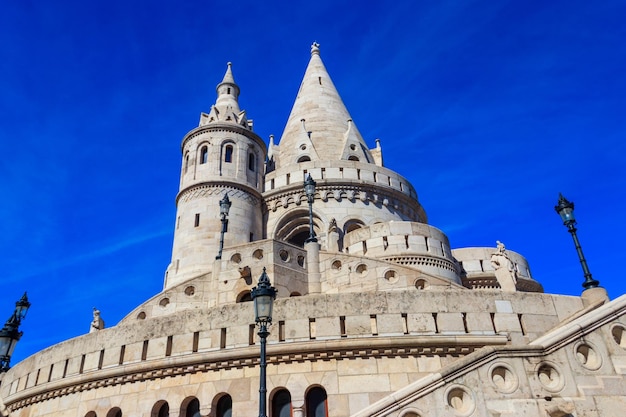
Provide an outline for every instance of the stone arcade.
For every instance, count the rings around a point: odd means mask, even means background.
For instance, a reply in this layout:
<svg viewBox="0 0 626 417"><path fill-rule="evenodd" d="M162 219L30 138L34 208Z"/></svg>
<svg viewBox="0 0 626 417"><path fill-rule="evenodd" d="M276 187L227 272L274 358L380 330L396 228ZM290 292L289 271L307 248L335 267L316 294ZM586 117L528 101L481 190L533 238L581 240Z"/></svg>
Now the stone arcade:
<svg viewBox="0 0 626 417"><path fill-rule="evenodd" d="M265 267L278 293L268 347L268 417L465 416L622 416L626 407L626 296L609 302L602 288L587 289L581 297L544 294L541 285L531 277L526 259L498 242L497 247L452 249L445 234L430 225L413 187L403 176L385 167L379 142L370 150L346 109L321 60L319 46L314 43L304 78L280 142L265 144L238 103L239 90L229 63L214 105L182 140L182 166L171 264L167 268L163 290L130 312L121 322L50 347L22 361L0 377L1 415L61 417L177 416L250 417L258 413L259 350L249 293ZM313 226L318 242L309 242L309 208L302 184L309 173L317 183L313 205ZM225 195L232 201L221 259L217 259L222 225L216 211Z"/></svg>

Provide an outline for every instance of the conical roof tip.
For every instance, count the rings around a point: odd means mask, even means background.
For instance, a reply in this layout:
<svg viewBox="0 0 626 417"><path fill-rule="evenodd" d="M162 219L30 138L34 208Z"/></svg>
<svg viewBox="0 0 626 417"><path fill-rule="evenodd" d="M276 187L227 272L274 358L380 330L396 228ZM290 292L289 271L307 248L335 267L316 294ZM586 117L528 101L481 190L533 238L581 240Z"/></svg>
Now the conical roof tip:
<svg viewBox="0 0 626 417"><path fill-rule="evenodd" d="M307 157L311 160L327 160L348 159L341 150L350 145L356 145L358 159L369 163L372 159L359 132L332 81L322 61L320 54L320 45L315 41L311 46L310 60L307 67L295 101L286 125L279 143L279 149L281 165L295 163L302 158Z"/></svg>
<svg viewBox="0 0 626 417"><path fill-rule="evenodd" d="M236 84L234 78L232 71L232 63L228 61L227 65L227 69L222 81L221 84L227 83L232 84Z"/></svg>

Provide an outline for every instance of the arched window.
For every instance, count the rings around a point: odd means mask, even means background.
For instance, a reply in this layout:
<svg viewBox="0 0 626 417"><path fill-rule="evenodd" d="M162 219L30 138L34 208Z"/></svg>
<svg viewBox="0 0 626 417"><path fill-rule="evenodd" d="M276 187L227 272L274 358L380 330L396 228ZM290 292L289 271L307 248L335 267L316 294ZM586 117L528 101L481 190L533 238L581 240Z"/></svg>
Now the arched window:
<svg viewBox="0 0 626 417"><path fill-rule="evenodd" d="M288 390L284 389L281 389L274 394L272 398L271 407L271 412L270 417L292 417L291 396Z"/></svg>
<svg viewBox="0 0 626 417"><path fill-rule="evenodd" d="M233 162L232 161L233 150L233 146L231 145L227 145L225 148L224 158L224 162L229 163Z"/></svg>
<svg viewBox="0 0 626 417"><path fill-rule="evenodd" d="M169 417L169 404L164 400L159 400L153 407L150 416L153 417Z"/></svg>
<svg viewBox="0 0 626 417"><path fill-rule="evenodd" d="M120 408L118 407L114 407L107 413L107 417L122 417L122 412Z"/></svg>
<svg viewBox="0 0 626 417"><path fill-rule="evenodd" d="M301 156L297 161L298 163L310 161L311 160L309 156Z"/></svg>
<svg viewBox="0 0 626 417"><path fill-rule="evenodd" d="M216 417L232 417L232 399L229 394L224 395L218 400L216 408Z"/></svg>
<svg viewBox="0 0 626 417"><path fill-rule="evenodd" d="M97 414L93 411L89 411L86 415L85 413L85 417L97 417Z"/></svg>
<svg viewBox="0 0 626 417"><path fill-rule="evenodd" d="M184 160L184 173L187 173L188 169L189 161L189 154L190 153L186 152Z"/></svg>
<svg viewBox="0 0 626 417"><path fill-rule="evenodd" d="M192 397L184 400L181 406L181 410L179 415L182 417L201 417L200 410L200 404L198 398Z"/></svg>
<svg viewBox="0 0 626 417"><path fill-rule="evenodd" d="M353 155L351 155L348 159L348 160L353 161L359 161L359 158Z"/></svg>
<svg viewBox="0 0 626 417"><path fill-rule="evenodd" d="M203 146L201 149L200 154L200 164L206 164L208 160L208 148L207 146Z"/></svg>
<svg viewBox="0 0 626 417"><path fill-rule="evenodd" d="M327 395L325 390L321 387L314 387L309 390L306 395L306 417L328 417Z"/></svg>
<svg viewBox="0 0 626 417"><path fill-rule="evenodd" d="M251 302L252 300L251 293L250 291L246 291L238 295L237 300L236 302L238 303L247 302Z"/></svg>
<svg viewBox="0 0 626 417"><path fill-rule="evenodd" d="M252 171L255 171L255 164L256 166L255 159L256 159L254 154L250 153L248 159L248 169Z"/></svg>

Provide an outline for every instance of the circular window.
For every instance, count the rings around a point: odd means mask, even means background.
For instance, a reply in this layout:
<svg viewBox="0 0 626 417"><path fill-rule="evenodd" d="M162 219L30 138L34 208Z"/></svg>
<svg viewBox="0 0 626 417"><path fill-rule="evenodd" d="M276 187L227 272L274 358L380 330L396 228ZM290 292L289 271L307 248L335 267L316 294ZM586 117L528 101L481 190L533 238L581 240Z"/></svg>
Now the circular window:
<svg viewBox="0 0 626 417"><path fill-rule="evenodd" d="M626 330L623 326L619 325L617 325L613 327L611 332L614 340L620 347L625 348L626 348Z"/></svg>
<svg viewBox="0 0 626 417"><path fill-rule="evenodd" d="M332 268L334 271L338 271L341 270L342 266L342 265L341 261L337 260L332 263Z"/></svg>
<svg viewBox="0 0 626 417"><path fill-rule="evenodd" d="M253 252L253 257L258 260L264 259L263 258L263 251L262 249L258 249Z"/></svg>
<svg viewBox="0 0 626 417"><path fill-rule="evenodd" d="M394 283L398 282L398 278L397 274L395 270L389 270L385 272L384 278L390 283Z"/></svg>
<svg viewBox="0 0 626 417"><path fill-rule="evenodd" d="M144 320L146 317L146 313L142 311L143 312L141 312L137 315L137 319L142 320Z"/></svg>
<svg viewBox="0 0 626 417"><path fill-rule="evenodd" d="M185 288L184 293L188 296L193 296L195 293L195 287L193 286L189 286Z"/></svg>
<svg viewBox="0 0 626 417"><path fill-rule="evenodd" d="M236 264L238 264L240 263L242 259L240 254L238 253L236 253L231 256L230 261Z"/></svg>
<svg viewBox="0 0 626 417"><path fill-rule="evenodd" d="M354 151L355 149L356 151L356 146L355 144L351 144L350 147L350 149Z"/></svg>
<svg viewBox="0 0 626 417"><path fill-rule="evenodd" d="M282 261L287 262L289 259L289 252L283 249L279 251L279 256Z"/></svg>
<svg viewBox="0 0 626 417"><path fill-rule="evenodd" d="M415 288L419 290L423 290L427 288L428 286L428 284L426 280L422 279L419 279L415 281Z"/></svg>
<svg viewBox="0 0 626 417"><path fill-rule="evenodd" d="M367 273L367 265L363 264L359 264L356 268L356 272L360 274L361 275L366 275Z"/></svg>
<svg viewBox="0 0 626 417"><path fill-rule="evenodd" d="M304 265L305 259L303 255L299 255L297 258L297 262L300 267L304 267Z"/></svg>
<svg viewBox="0 0 626 417"><path fill-rule="evenodd" d="M555 367L547 364L544 364L539 367L537 374L538 374L538 378L542 385L547 389L551 391L558 391L563 387L564 383L563 379L560 374Z"/></svg>
<svg viewBox="0 0 626 417"><path fill-rule="evenodd" d="M495 387L500 391L506 393L511 393L517 389L519 384L518 378L517 378L512 369L508 366L500 364L492 368L490 375L491 380Z"/></svg>
<svg viewBox="0 0 626 417"><path fill-rule="evenodd" d="M446 398L447 404L453 409L454 409L457 415L466 416L470 415L474 411L475 407L475 402L473 397L469 391L464 387L457 386L451 388L447 393Z"/></svg>
<svg viewBox="0 0 626 417"><path fill-rule="evenodd" d="M170 301L169 298L165 297L159 301L159 305L164 308L168 305L169 305Z"/></svg>
<svg viewBox="0 0 626 417"><path fill-rule="evenodd" d="M600 368L602 362L601 357L594 348L589 345L585 343L581 343L576 347L575 354L577 359L581 364L584 367L588 369L595 370Z"/></svg>
<svg viewBox="0 0 626 417"><path fill-rule="evenodd" d="M307 149L307 148L306 144L302 144L300 147L300 150L304 150L303 151Z"/></svg>

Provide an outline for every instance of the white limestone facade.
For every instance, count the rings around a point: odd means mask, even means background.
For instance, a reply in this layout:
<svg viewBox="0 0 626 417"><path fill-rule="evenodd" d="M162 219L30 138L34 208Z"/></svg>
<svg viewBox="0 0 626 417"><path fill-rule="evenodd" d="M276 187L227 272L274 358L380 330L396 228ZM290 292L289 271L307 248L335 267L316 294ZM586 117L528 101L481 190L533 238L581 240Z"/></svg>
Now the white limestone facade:
<svg viewBox="0 0 626 417"><path fill-rule="evenodd" d="M626 404L626 295L609 302L602 288L588 289L579 297L544 293L524 257L498 243L492 247L454 248L444 232L430 225L411 182L383 165L383 151L378 141L369 149L344 105L321 60L319 45L314 44L300 89L280 141L267 144L253 132L253 124L238 106L239 86L235 83L230 63L217 91L216 103L184 138L173 250L163 290L138 306L115 326L77 337L38 352L0 375L0 415L24 417L119 417L123 416L240 417L259 414L259 342L249 293L265 270L278 292L268 344L268 417L407 417L533 416L622 417ZM312 206L313 228L318 242L305 242L309 234L309 207L302 183L309 173L317 184ZM232 203L221 258L216 260L222 227L218 202L227 194Z"/></svg>

